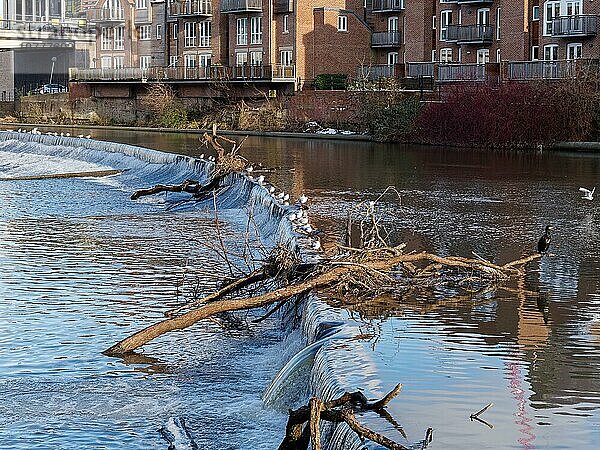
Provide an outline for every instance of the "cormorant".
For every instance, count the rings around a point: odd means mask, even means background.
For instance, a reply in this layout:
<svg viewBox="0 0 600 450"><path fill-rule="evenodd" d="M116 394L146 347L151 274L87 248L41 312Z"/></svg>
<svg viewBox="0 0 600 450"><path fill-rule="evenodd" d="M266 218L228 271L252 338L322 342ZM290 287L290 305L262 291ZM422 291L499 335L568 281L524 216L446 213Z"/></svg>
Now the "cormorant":
<svg viewBox="0 0 600 450"><path fill-rule="evenodd" d="M539 253L544 253L548 251L551 239L550 231L554 228L553 227L548 225L545 229L545 232L541 237L538 242L537 249Z"/></svg>

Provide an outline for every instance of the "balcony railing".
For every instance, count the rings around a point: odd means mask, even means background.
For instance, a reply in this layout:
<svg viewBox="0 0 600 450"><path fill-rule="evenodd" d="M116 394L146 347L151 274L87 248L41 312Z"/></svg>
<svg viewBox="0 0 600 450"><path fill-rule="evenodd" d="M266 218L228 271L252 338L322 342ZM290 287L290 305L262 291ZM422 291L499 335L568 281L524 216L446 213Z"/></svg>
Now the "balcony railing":
<svg viewBox="0 0 600 450"><path fill-rule="evenodd" d="M220 6L220 11L223 13L231 13L254 12L262 12L262 0L222 0Z"/></svg>
<svg viewBox="0 0 600 450"><path fill-rule="evenodd" d="M413 63L406 63L406 76L412 78L425 77L429 77L434 78L434 73L435 63L431 62L417 62Z"/></svg>
<svg viewBox="0 0 600 450"><path fill-rule="evenodd" d="M385 65L379 65L363 66L358 69L358 75L359 79L374 81L384 78L396 78L398 74L397 70L399 65L391 64Z"/></svg>
<svg viewBox="0 0 600 450"><path fill-rule="evenodd" d="M372 12L391 12L404 10L404 0L373 0Z"/></svg>
<svg viewBox="0 0 600 450"><path fill-rule="evenodd" d="M486 64L462 64L440 63L438 67L438 76L437 78L439 82L473 81L486 81Z"/></svg>
<svg viewBox="0 0 600 450"><path fill-rule="evenodd" d="M92 82L120 82L149 82L208 81L268 81L291 82L296 79L295 66L291 65L267 65L216 66L186 67L153 67L146 69L135 68L103 69L79 69L73 68L69 69L69 81Z"/></svg>
<svg viewBox="0 0 600 450"><path fill-rule="evenodd" d="M29 22L6 20L0 20L0 31L5 30L9 30L23 32L33 32L50 33L52 38L56 36L68 36L69 38L73 38L77 35L94 35L96 31L94 27L85 26L81 27L74 25L55 25L51 23L43 22Z"/></svg>
<svg viewBox="0 0 600 450"><path fill-rule="evenodd" d="M481 44L486 43L492 43L494 32L494 27L491 25L448 25L447 32L447 41L455 41L460 44L477 43Z"/></svg>
<svg viewBox="0 0 600 450"><path fill-rule="evenodd" d="M278 14L281 13L292 13L294 10L294 0L273 0L274 2L274 13Z"/></svg>
<svg viewBox="0 0 600 450"><path fill-rule="evenodd" d="M197 0L195 1L171 1L169 5L169 15L174 16L212 16L212 2L209 0Z"/></svg>
<svg viewBox="0 0 600 450"><path fill-rule="evenodd" d="M401 33L398 31L390 31L388 32L376 32L372 34L372 47L396 47L400 45L401 41Z"/></svg>
<svg viewBox="0 0 600 450"><path fill-rule="evenodd" d="M506 72L505 77L510 80L523 81L541 79L558 79L573 78L577 76L578 71L578 67L584 67L584 62L589 62L589 60L565 60L547 61L513 61L507 62Z"/></svg>
<svg viewBox="0 0 600 450"><path fill-rule="evenodd" d="M586 15L581 15L577 16L567 16L555 18L552 22L552 36L594 36L597 34L598 24L598 16Z"/></svg>
<svg viewBox="0 0 600 450"><path fill-rule="evenodd" d="M456 0L456 3L461 4L486 4L493 3L493 0Z"/></svg>
<svg viewBox="0 0 600 450"><path fill-rule="evenodd" d="M88 20L98 22L120 22L124 21L124 8L95 8L87 11Z"/></svg>

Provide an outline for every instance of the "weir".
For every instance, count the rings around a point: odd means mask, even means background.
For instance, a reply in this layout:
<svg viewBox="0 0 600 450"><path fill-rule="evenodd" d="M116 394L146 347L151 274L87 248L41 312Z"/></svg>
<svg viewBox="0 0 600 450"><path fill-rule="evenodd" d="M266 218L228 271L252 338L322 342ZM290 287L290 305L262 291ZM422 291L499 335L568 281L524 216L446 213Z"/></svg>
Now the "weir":
<svg viewBox="0 0 600 450"><path fill-rule="evenodd" d="M79 161L121 171L117 176L122 188L131 192L143 186L157 184L178 184L187 179L197 179L201 184L207 181L214 166L211 161L124 144L74 137L46 135L6 131L0 133L0 151L22 155L33 154ZM289 388L294 389L294 378L300 375L309 375L308 395L316 395L326 401L341 395L344 391L356 387L346 385L338 379L330 364L328 346L342 341L346 347L351 345L351 339L359 333L357 326L351 322L346 314L328 306L313 294L304 296L301 306L301 326L303 345L280 370L264 393L263 400L268 405L286 408L292 406L284 402ZM235 173L225 176L224 185L216 200L217 209L239 210L246 214L251 211L253 220L261 234L272 245L281 245L292 251L304 262L313 262L321 256L311 248L307 239L295 231L286 216L299 208L293 205L287 207L274 199L265 188L241 173ZM336 429L327 429L325 435L330 437L333 448L355 449L362 445L354 433L348 433L345 425ZM199 208L212 209L212 199L197 203L188 202L182 208ZM291 326L293 321L292 314L283 314L285 325ZM174 203L185 195L169 193L170 200Z"/></svg>

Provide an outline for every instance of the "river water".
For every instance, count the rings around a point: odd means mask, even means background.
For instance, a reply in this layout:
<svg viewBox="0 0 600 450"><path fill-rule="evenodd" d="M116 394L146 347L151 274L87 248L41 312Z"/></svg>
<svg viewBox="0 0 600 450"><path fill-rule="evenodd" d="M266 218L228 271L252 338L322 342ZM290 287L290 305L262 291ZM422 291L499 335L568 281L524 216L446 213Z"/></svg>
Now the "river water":
<svg viewBox="0 0 600 450"><path fill-rule="evenodd" d="M342 320L360 339L327 341L316 355L311 380L315 392L332 394L359 388L374 399L402 382L403 391L388 409L403 428L406 438L379 416L364 415L360 420L407 445L423 440L427 427L434 428L430 448L597 448L600 444L600 323L598 205L580 198L578 187L594 187L600 168L600 157L586 154L549 153L524 155L365 143L250 137L244 145L243 155L274 169L266 177L295 195L308 194L312 216L331 236L340 235L347 209L362 200L373 199L390 184L399 190L402 200L387 196L377 205L393 238L407 243L409 250L428 250L444 255L472 256L472 252L499 263L530 254L547 223L554 226L552 254L529 265L526 276L515 284L482 297L447 302L450 293L437 291L340 310L327 299L313 305L312 320ZM125 361L102 357L100 351L128 332L159 318L164 310L178 302L176 286L187 263L222 271L215 259L181 236L213 229L211 215L200 211L169 211L162 200L135 203L128 200L129 192L118 186L86 180L0 182L0 300L0 394L0 448L161 448L164 444L155 430L171 415L185 415L202 448L276 448L285 420L284 407L264 406L259 396L295 347L276 319L245 331L222 333L212 322L166 337L144 349L147 361ZM196 136L90 130L94 137L187 154L199 154ZM331 438L337 448L359 448L358 443L341 429ZM492 427L469 419L469 415L491 402L495 405L481 415ZM203 279L205 290L215 285Z"/></svg>

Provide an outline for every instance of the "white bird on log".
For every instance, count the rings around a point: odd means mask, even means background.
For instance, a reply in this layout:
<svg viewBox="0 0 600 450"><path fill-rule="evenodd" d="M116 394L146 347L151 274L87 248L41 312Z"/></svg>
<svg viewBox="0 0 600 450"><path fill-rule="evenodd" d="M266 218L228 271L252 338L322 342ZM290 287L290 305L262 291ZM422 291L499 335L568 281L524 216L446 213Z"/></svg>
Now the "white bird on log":
<svg viewBox="0 0 600 450"><path fill-rule="evenodd" d="M288 216L288 219L293 222L294 221L298 218L297 217L295 213L293 213Z"/></svg>
<svg viewBox="0 0 600 450"><path fill-rule="evenodd" d="M85 135L82 134L78 135L78 138L83 138L84 136Z"/></svg>
<svg viewBox="0 0 600 450"><path fill-rule="evenodd" d="M317 238L313 243L312 248L315 250L319 250L321 247L321 243L319 239Z"/></svg>
<svg viewBox="0 0 600 450"><path fill-rule="evenodd" d="M67 132L65 135L67 136L65 137L70 137L71 136L70 133Z"/></svg>
<svg viewBox="0 0 600 450"><path fill-rule="evenodd" d="M301 205L305 204L307 201L308 199L303 193L299 198L298 200Z"/></svg>
<svg viewBox="0 0 600 450"><path fill-rule="evenodd" d="M84 137L87 139L91 139L91 135L89 134Z"/></svg>
<svg viewBox="0 0 600 450"><path fill-rule="evenodd" d="M595 191L595 186L591 191L585 188L581 187L579 189L583 194L582 199L591 200L589 201L593 200L593 195Z"/></svg>
<svg viewBox="0 0 600 450"><path fill-rule="evenodd" d="M251 165L247 167L246 170L247 172L251 173L253 170L253 166Z"/></svg>
<svg viewBox="0 0 600 450"><path fill-rule="evenodd" d="M262 186L265 178L263 175L260 175L256 180L258 184Z"/></svg>
<svg viewBox="0 0 600 450"><path fill-rule="evenodd" d="M199 156L200 159L204 159L204 155L205 157L204 153Z"/></svg>
<svg viewBox="0 0 600 450"><path fill-rule="evenodd" d="M285 194L283 197L283 201L286 202L289 200L290 196L289 194Z"/></svg>

